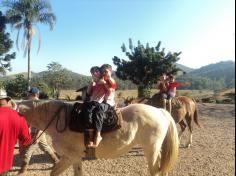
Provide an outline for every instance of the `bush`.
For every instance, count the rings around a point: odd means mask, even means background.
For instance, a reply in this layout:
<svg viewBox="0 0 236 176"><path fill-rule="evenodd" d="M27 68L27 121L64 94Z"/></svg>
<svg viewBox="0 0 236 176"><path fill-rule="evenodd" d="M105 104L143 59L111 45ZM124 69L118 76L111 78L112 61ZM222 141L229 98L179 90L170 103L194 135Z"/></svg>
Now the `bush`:
<svg viewBox="0 0 236 176"><path fill-rule="evenodd" d="M4 88L6 89L8 96L17 98L21 98L26 96L27 94L27 90L28 84L26 79L24 79L24 75L20 74L21 75L17 75L15 79L11 80L8 80L4 82Z"/></svg>
<svg viewBox="0 0 236 176"><path fill-rule="evenodd" d="M221 104L231 104L235 102L231 99L223 99L221 100L216 100L216 103Z"/></svg>
<svg viewBox="0 0 236 176"><path fill-rule="evenodd" d="M40 92L39 98L42 99L48 99L50 94L50 89L47 84L43 83L39 83L37 87L39 88Z"/></svg>
<svg viewBox="0 0 236 176"><path fill-rule="evenodd" d="M216 102L214 98L212 97L205 97L207 98L203 98L200 100L204 103L215 103Z"/></svg>

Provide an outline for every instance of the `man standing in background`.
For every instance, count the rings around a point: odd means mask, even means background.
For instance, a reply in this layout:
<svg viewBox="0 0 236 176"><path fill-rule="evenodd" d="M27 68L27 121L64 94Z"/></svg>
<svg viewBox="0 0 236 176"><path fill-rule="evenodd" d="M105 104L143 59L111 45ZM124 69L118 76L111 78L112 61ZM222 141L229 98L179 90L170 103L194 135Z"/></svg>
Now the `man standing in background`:
<svg viewBox="0 0 236 176"><path fill-rule="evenodd" d="M46 134L40 130L36 129L37 128L30 127L31 131L32 140L36 142L30 146L24 151L23 156L23 160L21 168L19 172L19 174L24 174L27 170L30 160L30 159L33 154L33 153L37 148L38 145L40 148L40 149L49 154L54 163L58 162L59 160L51 146L48 143L46 138ZM31 100L39 100L39 89L36 87L32 87L29 92L29 96L28 99Z"/></svg>

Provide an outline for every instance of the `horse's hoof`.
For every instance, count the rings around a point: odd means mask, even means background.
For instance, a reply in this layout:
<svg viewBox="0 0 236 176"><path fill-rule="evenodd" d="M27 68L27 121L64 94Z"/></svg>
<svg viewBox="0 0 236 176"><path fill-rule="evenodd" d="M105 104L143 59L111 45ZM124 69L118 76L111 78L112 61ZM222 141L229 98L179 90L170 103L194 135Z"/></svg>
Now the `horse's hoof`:
<svg viewBox="0 0 236 176"><path fill-rule="evenodd" d="M190 148L191 146L191 144L189 144L185 146L187 147L185 148Z"/></svg>

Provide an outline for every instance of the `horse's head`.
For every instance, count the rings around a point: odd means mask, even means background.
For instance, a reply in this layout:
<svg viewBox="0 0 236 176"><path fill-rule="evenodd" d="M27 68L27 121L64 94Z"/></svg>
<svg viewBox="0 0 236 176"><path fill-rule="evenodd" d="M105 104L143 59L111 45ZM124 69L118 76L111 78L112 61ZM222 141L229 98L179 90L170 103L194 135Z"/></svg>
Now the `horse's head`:
<svg viewBox="0 0 236 176"><path fill-rule="evenodd" d="M25 115L26 115L27 112L35 108L38 101L39 103L39 100L38 100L25 100L20 102L19 101L17 109L20 114Z"/></svg>
<svg viewBox="0 0 236 176"><path fill-rule="evenodd" d="M149 104L156 107L163 108L163 100L160 93L158 93L154 94L151 98L150 97Z"/></svg>
<svg viewBox="0 0 236 176"><path fill-rule="evenodd" d="M129 97L129 96L126 98L124 98L124 103L126 107L128 105L134 103L135 98L133 97Z"/></svg>
<svg viewBox="0 0 236 176"><path fill-rule="evenodd" d="M182 100L177 97L176 97L172 99L172 110L178 110L183 107L183 102L181 101Z"/></svg>

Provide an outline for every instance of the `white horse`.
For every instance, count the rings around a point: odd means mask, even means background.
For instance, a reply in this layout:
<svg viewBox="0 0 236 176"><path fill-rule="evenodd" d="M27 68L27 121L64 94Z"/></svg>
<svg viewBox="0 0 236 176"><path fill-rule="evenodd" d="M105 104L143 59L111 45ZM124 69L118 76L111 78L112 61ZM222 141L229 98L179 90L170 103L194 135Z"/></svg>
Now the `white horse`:
<svg viewBox="0 0 236 176"><path fill-rule="evenodd" d="M177 128L173 119L169 113L163 109L159 109L148 105L140 104L133 104L120 109L123 116L123 124L120 129L107 133L102 134L103 139L96 149L96 158L113 158L118 157L126 153L134 146L138 144L142 146L147 160L148 166L151 176L155 176L167 174L168 172L173 166L177 159L178 155L179 144ZM64 128L70 119L70 115L73 105L71 104L60 101L55 101L41 102L33 100L26 101L22 101L18 107L19 112L24 115L27 121L30 125L38 129L43 130L46 128L45 132L51 136L53 146L60 155L61 157L59 163L57 163L51 172L51 176L56 176L60 174L73 164L74 170L74 174L78 176L82 176L82 158L85 154L84 139L83 133L72 132L68 127L61 132L59 130Z"/></svg>

